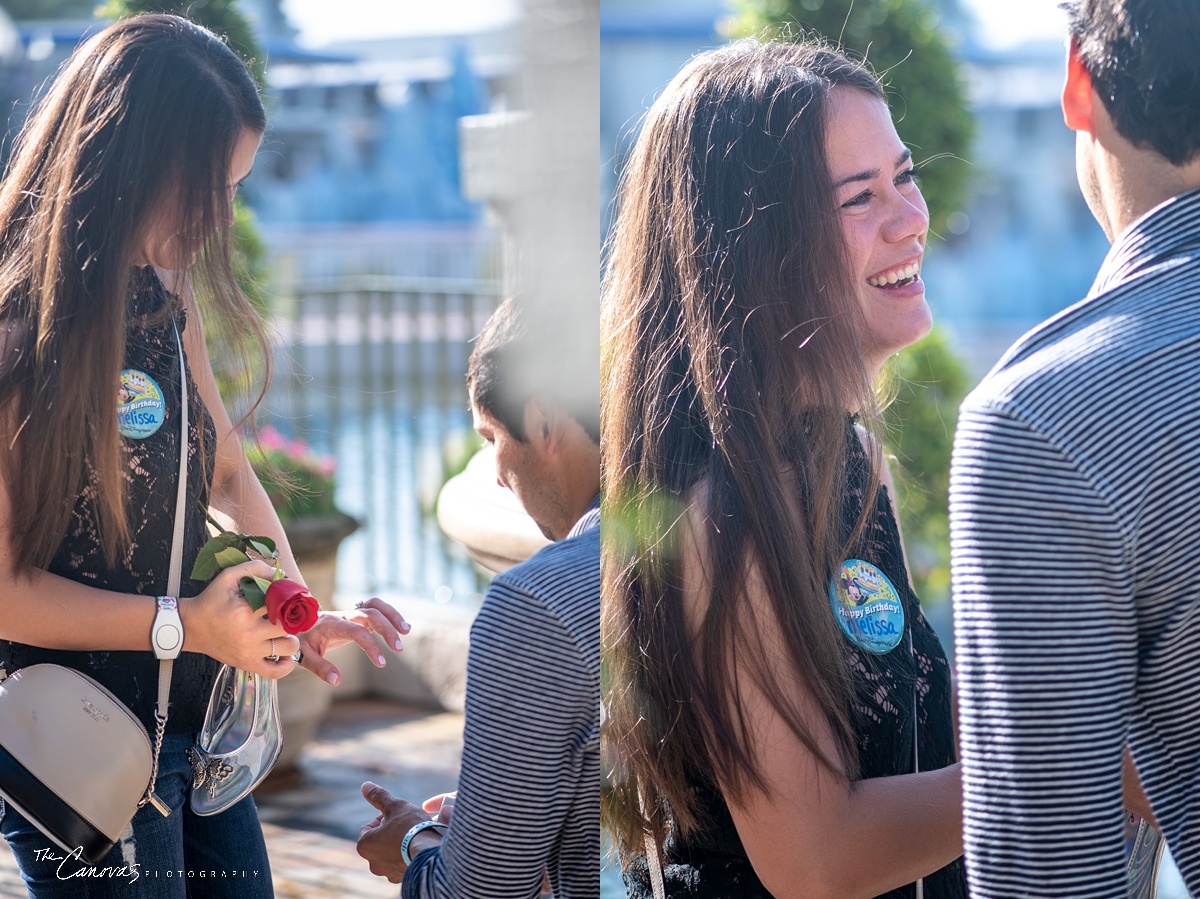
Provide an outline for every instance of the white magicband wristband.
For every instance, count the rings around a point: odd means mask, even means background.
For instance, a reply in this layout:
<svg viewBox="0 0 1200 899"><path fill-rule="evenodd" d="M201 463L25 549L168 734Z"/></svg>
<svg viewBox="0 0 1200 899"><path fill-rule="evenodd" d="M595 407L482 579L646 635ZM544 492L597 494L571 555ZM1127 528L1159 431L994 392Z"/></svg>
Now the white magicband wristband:
<svg viewBox="0 0 1200 899"><path fill-rule="evenodd" d="M178 657L182 649L184 634L182 622L178 609L178 598L163 596L156 598L157 612L152 626L151 643L156 658L163 660L171 660Z"/></svg>
<svg viewBox="0 0 1200 899"><path fill-rule="evenodd" d="M412 861L409 855L409 849L412 839L419 833L424 830L432 828L436 828L444 831L448 831L448 824L434 820L427 820L419 822L409 829L403 838L401 844L401 857L406 867L411 866Z"/></svg>

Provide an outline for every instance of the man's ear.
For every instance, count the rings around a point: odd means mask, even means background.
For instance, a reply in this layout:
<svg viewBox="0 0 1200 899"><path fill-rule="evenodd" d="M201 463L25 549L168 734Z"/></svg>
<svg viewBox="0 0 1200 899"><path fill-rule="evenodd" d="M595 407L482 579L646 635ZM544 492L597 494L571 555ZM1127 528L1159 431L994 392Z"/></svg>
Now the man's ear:
<svg viewBox="0 0 1200 899"><path fill-rule="evenodd" d="M535 439L551 452L557 449L563 436L563 417L560 410L556 404L536 396L529 401L526 411L526 435L531 439Z"/></svg>
<svg viewBox="0 0 1200 899"><path fill-rule="evenodd" d="M1066 126L1073 130L1094 133L1094 96L1090 76L1079 56L1079 49L1073 38L1068 48L1066 81L1063 89L1061 102Z"/></svg>
<svg viewBox="0 0 1200 899"><path fill-rule="evenodd" d="M548 441L551 430L551 424L546 413L545 403L534 397L526 403L524 414L524 426L526 441L543 447Z"/></svg>

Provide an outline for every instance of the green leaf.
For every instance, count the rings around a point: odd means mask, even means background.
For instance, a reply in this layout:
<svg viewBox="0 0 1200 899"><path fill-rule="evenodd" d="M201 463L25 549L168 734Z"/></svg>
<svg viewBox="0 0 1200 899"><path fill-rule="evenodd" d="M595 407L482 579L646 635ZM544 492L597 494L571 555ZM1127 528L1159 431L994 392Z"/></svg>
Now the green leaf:
<svg viewBox="0 0 1200 899"><path fill-rule="evenodd" d="M208 581L215 577L219 569L215 559L215 555L206 546L198 556L190 576L191 580Z"/></svg>
<svg viewBox="0 0 1200 899"><path fill-rule="evenodd" d="M240 535L225 531L212 538L205 543L198 555L190 577L195 580L206 581L211 580L223 566L217 561L216 554L237 543Z"/></svg>
<svg viewBox="0 0 1200 899"><path fill-rule="evenodd" d="M250 547L264 559L273 558L277 555L276 544L271 538L259 536L252 536L247 539Z"/></svg>
<svg viewBox="0 0 1200 899"><path fill-rule="evenodd" d="M248 576L240 579L239 584L242 594L250 605L252 609L256 611L263 608L266 605L264 582L257 578Z"/></svg>
<svg viewBox="0 0 1200 899"><path fill-rule="evenodd" d="M244 535L228 531L223 531L215 537L209 542L219 543L224 546L240 546L244 539Z"/></svg>
<svg viewBox="0 0 1200 899"><path fill-rule="evenodd" d="M215 560L219 567L223 569L239 564L250 561L250 557L241 549L234 546L230 546L215 554Z"/></svg>

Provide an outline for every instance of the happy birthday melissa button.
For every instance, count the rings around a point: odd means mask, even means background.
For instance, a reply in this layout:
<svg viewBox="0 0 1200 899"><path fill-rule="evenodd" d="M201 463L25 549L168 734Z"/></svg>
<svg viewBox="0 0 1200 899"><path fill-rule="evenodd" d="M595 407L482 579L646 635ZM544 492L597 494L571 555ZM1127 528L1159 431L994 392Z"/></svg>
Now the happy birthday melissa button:
<svg viewBox="0 0 1200 899"><path fill-rule="evenodd" d="M871 654L885 654L898 646L904 631L904 609L898 593L886 575L874 565L863 560L851 559L843 562L840 570L829 583L829 600L836 620L842 632L854 645Z"/></svg>
<svg viewBox="0 0 1200 899"><path fill-rule="evenodd" d="M136 369L125 369L120 374L117 415L119 433L126 438L143 439L157 432L166 419L166 404L162 391L152 377Z"/></svg>

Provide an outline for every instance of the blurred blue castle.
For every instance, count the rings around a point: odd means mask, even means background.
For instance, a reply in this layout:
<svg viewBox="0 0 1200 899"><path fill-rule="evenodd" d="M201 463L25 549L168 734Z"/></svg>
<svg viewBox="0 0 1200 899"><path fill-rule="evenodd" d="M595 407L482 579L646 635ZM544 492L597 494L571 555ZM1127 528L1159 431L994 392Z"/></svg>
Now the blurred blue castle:
<svg viewBox="0 0 1200 899"><path fill-rule="evenodd" d="M510 77L517 67L508 32L385 40L339 45L319 53L305 52L284 35L269 36L267 76L271 94L270 127L247 195L264 223L395 222L464 222L481 220L482 209L464 198L459 181L458 119L509 107Z"/></svg>
<svg viewBox="0 0 1200 899"><path fill-rule="evenodd" d="M508 109L517 62L512 30L362 41L309 50L298 44L277 0L244 0L243 9L253 21L267 55L269 129L243 195L256 213L275 265L299 276L362 272L430 277L477 277L488 266L494 241L482 205L466 200L460 185L459 118ZM4 91L11 100L10 138L25 113L36 86L52 75L79 42L103 24L87 19L13 22L0 11L0 61L7 76Z"/></svg>

